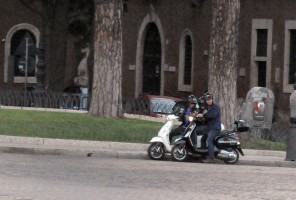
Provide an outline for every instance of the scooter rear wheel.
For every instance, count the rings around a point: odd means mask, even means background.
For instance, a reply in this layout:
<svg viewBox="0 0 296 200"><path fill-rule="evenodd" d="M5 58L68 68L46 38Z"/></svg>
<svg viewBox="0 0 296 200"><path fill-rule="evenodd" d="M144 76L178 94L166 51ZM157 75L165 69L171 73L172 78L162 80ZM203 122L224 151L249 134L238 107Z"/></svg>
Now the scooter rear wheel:
<svg viewBox="0 0 296 200"><path fill-rule="evenodd" d="M234 158L231 158L224 160L224 163L229 164L236 164L238 162L239 158L239 153L237 149L233 148L232 149L232 153L235 155Z"/></svg>
<svg viewBox="0 0 296 200"><path fill-rule="evenodd" d="M188 151L184 145L177 145L179 146L174 146L171 151L172 160L175 161L180 161L178 162L186 161L188 158Z"/></svg>
<svg viewBox="0 0 296 200"><path fill-rule="evenodd" d="M148 148L148 156L153 160L161 160L163 159L165 155L165 151L164 146L162 143L158 142L156 143L152 143Z"/></svg>

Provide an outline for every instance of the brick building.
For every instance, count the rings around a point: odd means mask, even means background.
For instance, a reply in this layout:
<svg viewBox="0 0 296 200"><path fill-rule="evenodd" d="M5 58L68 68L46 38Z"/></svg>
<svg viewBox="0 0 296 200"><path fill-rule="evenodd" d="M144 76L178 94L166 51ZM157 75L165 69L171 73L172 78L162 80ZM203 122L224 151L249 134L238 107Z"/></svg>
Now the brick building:
<svg viewBox="0 0 296 200"><path fill-rule="evenodd" d="M129 0L124 2L123 13L123 58L122 91L124 97L135 97L142 93L158 94L182 97L192 93L199 95L207 88L209 43L210 39L211 17L211 0L184 1L176 0ZM237 85L238 89L238 97L244 98L249 89L255 86L268 87L274 91L277 107L284 110L288 109L290 95L293 90L293 74L296 70L296 15L295 10L296 4L294 0L265 0L241 0L241 9L239 29L239 63L237 67L238 73ZM40 37L41 18L20 4L18 0L4 1L0 9L0 19L1 23L0 36L2 41L0 51L0 88L13 87L23 87L24 81L24 76L17 67L19 61L15 51L24 33L29 32L33 40L38 48ZM64 88L72 84L80 59L77 53L81 49L76 49L73 40L69 37L67 47L67 57L65 67L65 78L59 82ZM36 84L36 67L29 75L27 82L32 85Z"/></svg>

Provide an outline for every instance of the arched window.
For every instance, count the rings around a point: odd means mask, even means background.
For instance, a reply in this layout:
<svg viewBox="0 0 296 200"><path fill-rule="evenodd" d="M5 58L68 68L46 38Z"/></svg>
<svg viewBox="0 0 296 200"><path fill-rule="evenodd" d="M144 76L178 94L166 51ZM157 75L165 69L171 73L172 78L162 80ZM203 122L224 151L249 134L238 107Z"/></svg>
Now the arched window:
<svg viewBox="0 0 296 200"><path fill-rule="evenodd" d="M193 89L193 81L192 77L193 73L193 46L192 35L191 31L187 30L185 30L182 35L180 42L179 57L179 71L178 86L178 90L181 91L186 91L191 92Z"/></svg>
<svg viewBox="0 0 296 200"><path fill-rule="evenodd" d="M144 49L147 32L148 24L152 23L157 26L155 27L157 28L160 40L160 56L161 54L160 61L159 69L160 81L160 95L164 95L164 86L165 82L163 76L164 78L164 74L165 56L165 41L164 32L162 26L161 21L157 15L155 14L153 6L151 6L151 12L149 12L143 20L140 29L138 33L137 41L136 62L135 71L136 69L135 76L135 97L138 97L142 92L143 94L143 79L144 79L143 75L144 65L143 67L144 61L144 57L149 56L147 55L144 56Z"/></svg>
<svg viewBox="0 0 296 200"><path fill-rule="evenodd" d="M28 58L27 78L25 78L24 64L25 60L24 56L22 52L22 48L19 48L20 44L24 41L26 37L30 38L28 42L38 48L40 39L40 31L34 26L30 24L25 23L21 23L14 26L9 30L6 36L5 41L5 46L4 69L4 82L15 83L37 83L36 72L37 55L29 55Z"/></svg>
<svg viewBox="0 0 296 200"><path fill-rule="evenodd" d="M192 83L192 44L191 37L188 35L186 35L185 38L185 50L184 67L184 73L183 84L186 85L191 85Z"/></svg>
<svg viewBox="0 0 296 200"><path fill-rule="evenodd" d="M153 95L158 95L160 94L161 78L161 41L158 29L155 23L151 22L147 24L147 29L144 43L143 62L143 90L142 88L143 93L145 93Z"/></svg>
<svg viewBox="0 0 296 200"><path fill-rule="evenodd" d="M34 77L35 75L36 61L36 55L29 54L28 56L27 65L27 69L26 68L26 45L27 41L25 40L28 40L28 46L31 45L29 46L33 45L36 46L36 40L34 36L30 31L26 30L23 29L16 32L13 36L11 40L11 43L10 56L13 57L14 63L13 61L13 66L12 65L9 67L13 67L14 74L14 76L25 77L25 71L27 70L27 75L29 77Z"/></svg>

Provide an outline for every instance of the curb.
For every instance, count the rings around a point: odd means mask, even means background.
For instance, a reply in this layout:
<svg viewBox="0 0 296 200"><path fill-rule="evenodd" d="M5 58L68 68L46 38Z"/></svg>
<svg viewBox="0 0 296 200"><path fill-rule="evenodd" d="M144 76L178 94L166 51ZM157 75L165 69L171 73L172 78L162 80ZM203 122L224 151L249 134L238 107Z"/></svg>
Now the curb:
<svg viewBox="0 0 296 200"><path fill-rule="evenodd" d="M296 162L290 161L267 161L251 160L240 160L238 164L239 165L244 165L257 166L274 167L279 167L292 168L296 168Z"/></svg>
<svg viewBox="0 0 296 200"><path fill-rule="evenodd" d="M46 155L69 156L82 156L104 158L136 159L149 159L147 152L149 144L129 143L94 141L72 140L41 138L22 137L14 136L0 136L0 152L5 153L14 153L38 155ZM273 167L285 167L296 168L296 162L290 161L285 161L286 152L278 151L257 150L243 149L244 153L250 157L242 157L239 161L238 165L266 166ZM170 160L169 156L166 160Z"/></svg>
<svg viewBox="0 0 296 200"><path fill-rule="evenodd" d="M243 150L245 154L259 156L271 156L282 157L286 157L286 152L280 151L263 150L256 150L250 149L247 149Z"/></svg>
<svg viewBox="0 0 296 200"><path fill-rule="evenodd" d="M98 150L76 149L52 149L37 147L28 147L6 146L0 146L0 152L3 153L14 153L21 154L42 155L46 155L67 156L84 156L88 157L109 158L115 158L136 159L148 159L148 157L147 153L143 152L136 151L136 152L129 151L125 151L103 150Z"/></svg>
<svg viewBox="0 0 296 200"><path fill-rule="evenodd" d="M129 150L146 151L148 147L149 144L129 143L114 142L104 141L98 141L82 140L58 139L44 138L30 137L10 136L6 136L2 135L1 137L0 135L0 144L5 145L4 146L8 144L13 145L33 145L39 147L48 147L52 148L53 147L62 148L62 149L66 147L73 148L81 148L108 149Z"/></svg>
<svg viewBox="0 0 296 200"><path fill-rule="evenodd" d="M120 151L96 150L94 151L66 149L45 149L41 148L19 147L8 147L0 146L0 152L5 153L18 153L23 154L42 155L46 155L69 156L81 156L101 158L107 158L130 159L149 159L146 152L139 151L135 152L129 151ZM296 162L290 161L271 161L249 160L240 160L237 165L261 166L270 167L277 167L296 168ZM168 157L166 160L170 160Z"/></svg>
<svg viewBox="0 0 296 200"><path fill-rule="evenodd" d="M63 149L68 147L69 148L82 148L105 149L122 150L125 151L129 150L132 151L147 151L149 144L135 143L114 142L104 141L77 140L63 139L40 138L34 137L9 136L4 135L0 135L0 145L4 143L4 146L8 145L33 145L37 147L50 148L54 147ZM246 155L263 156L268 156L285 157L287 152L279 151L259 150L247 149L242 149Z"/></svg>

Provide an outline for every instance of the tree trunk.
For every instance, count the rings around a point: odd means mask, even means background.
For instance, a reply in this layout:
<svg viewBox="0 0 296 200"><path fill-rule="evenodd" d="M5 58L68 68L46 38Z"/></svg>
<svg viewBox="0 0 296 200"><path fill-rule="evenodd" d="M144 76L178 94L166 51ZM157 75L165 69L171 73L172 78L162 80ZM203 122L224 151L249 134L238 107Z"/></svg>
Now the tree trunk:
<svg viewBox="0 0 296 200"><path fill-rule="evenodd" d="M214 101L218 103L221 106L222 122L227 128L231 128L236 115L235 111L237 96L237 69L238 59L237 55L238 51L237 43L238 39L238 31L240 8L240 0L212 0L212 14L213 12L211 35L209 62L209 86L208 88L209 92L214 94Z"/></svg>
<svg viewBox="0 0 296 200"><path fill-rule="evenodd" d="M114 117L122 117L122 111L121 106L122 98L121 89L122 67L122 26L121 22L122 18L122 0L97 0L95 3L95 21L94 56L94 70L91 101L90 105L89 114L101 117L105 117L109 118Z"/></svg>

